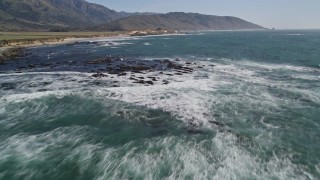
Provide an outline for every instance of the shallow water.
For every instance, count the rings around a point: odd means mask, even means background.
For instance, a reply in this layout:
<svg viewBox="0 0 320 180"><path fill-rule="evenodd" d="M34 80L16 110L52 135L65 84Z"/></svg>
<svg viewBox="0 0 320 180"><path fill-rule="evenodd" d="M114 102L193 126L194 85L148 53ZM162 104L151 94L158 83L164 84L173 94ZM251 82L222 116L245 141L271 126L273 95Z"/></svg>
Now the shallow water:
<svg viewBox="0 0 320 180"><path fill-rule="evenodd" d="M0 179L247 179L320 179L320 173L320 42L320 31L251 31L249 32L208 32L185 35L95 40L68 45L53 46L27 49L28 56L0 66ZM157 59L180 59L176 63L196 69L193 73L170 76L171 69L162 74L156 71L138 75L142 77L157 76L153 86L133 83L129 79L132 74L121 76L114 74L101 78L92 77L94 66L83 69L83 62L110 55L147 61ZM36 67L16 69L33 63ZM162 84L164 79L170 84ZM46 66L39 63L51 64Z"/></svg>

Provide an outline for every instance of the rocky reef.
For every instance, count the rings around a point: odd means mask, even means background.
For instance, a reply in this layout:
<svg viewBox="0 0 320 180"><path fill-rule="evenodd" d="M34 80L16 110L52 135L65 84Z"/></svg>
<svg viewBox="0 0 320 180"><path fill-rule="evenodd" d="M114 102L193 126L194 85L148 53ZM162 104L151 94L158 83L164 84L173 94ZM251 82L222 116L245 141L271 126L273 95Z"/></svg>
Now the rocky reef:
<svg viewBox="0 0 320 180"><path fill-rule="evenodd" d="M25 54L23 50L23 48L19 47L15 47L13 48L8 48L3 50L0 54L0 64L4 64L6 60L11 59L13 59L19 57L26 55Z"/></svg>

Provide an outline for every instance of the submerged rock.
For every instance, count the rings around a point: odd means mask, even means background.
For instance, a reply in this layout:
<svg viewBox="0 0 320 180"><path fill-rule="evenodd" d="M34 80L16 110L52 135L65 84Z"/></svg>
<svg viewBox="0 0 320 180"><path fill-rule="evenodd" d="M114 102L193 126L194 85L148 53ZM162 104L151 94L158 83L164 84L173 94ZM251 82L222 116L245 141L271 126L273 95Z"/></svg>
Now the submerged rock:
<svg viewBox="0 0 320 180"><path fill-rule="evenodd" d="M86 65L95 64L93 65L105 64L107 65L105 69L103 68L99 68L99 71L104 71L110 73L108 74L113 74L124 75L125 72L139 73L144 74L148 72L160 71L173 70L186 70L190 71L191 68L186 69L186 67L184 67L178 64L167 59L161 60L152 60L148 61L140 59L126 59L121 56L117 57L107 56L109 57L104 57L89 61L86 62ZM152 80L156 81L154 78Z"/></svg>

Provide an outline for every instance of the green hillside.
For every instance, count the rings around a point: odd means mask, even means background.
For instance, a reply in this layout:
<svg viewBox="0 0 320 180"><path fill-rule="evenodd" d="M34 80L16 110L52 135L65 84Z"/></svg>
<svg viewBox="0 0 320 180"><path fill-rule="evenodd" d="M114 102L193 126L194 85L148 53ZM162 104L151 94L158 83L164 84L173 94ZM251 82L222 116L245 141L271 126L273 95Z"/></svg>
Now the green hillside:
<svg viewBox="0 0 320 180"><path fill-rule="evenodd" d="M119 13L100 5L89 3L83 0L0 0L0 30L37 30L60 29L66 29L82 27L87 27L109 22L116 19L127 16L127 14Z"/></svg>
<svg viewBox="0 0 320 180"><path fill-rule="evenodd" d="M86 2L85 0L0 0L0 31L79 31L83 30L98 31L103 31L107 30L112 31L133 30L152 29L162 28L164 29L195 30L227 30L250 29L261 29L262 27L235 17L205 15L194 13L178 13L180 12L166 14L144 13L137 13L117 12L101 5Z"/></svg>
<svg viewBox="0 0 320 180"><path fill-rule="evenodd" d="M108 24L103 26L97 27L97 29L104 30L132 30L153 29L162 28L166 29L187 30L230 30L253 29L263 29L263 27L246 21L239 18L227 16L219 16L205 15L194 13L185 13L175 12L177 13L172 13L156 15L132 16L119 19L112 22Z"/></svg>

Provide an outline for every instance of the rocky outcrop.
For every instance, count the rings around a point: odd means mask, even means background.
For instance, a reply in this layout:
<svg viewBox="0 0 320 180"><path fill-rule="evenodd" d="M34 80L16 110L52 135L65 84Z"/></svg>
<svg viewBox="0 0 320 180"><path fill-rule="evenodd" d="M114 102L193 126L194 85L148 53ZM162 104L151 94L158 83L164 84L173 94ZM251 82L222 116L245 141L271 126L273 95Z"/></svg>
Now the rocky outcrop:
<svg viewBox="0 0 320 180"><path fill-rule="evenodd" d="M14 47L16 48L9 48L2 51L0 55L0 63L3 64L6 60L11 59L12 59L23 56L24 54L23 49L19 47Z"/></svg>

